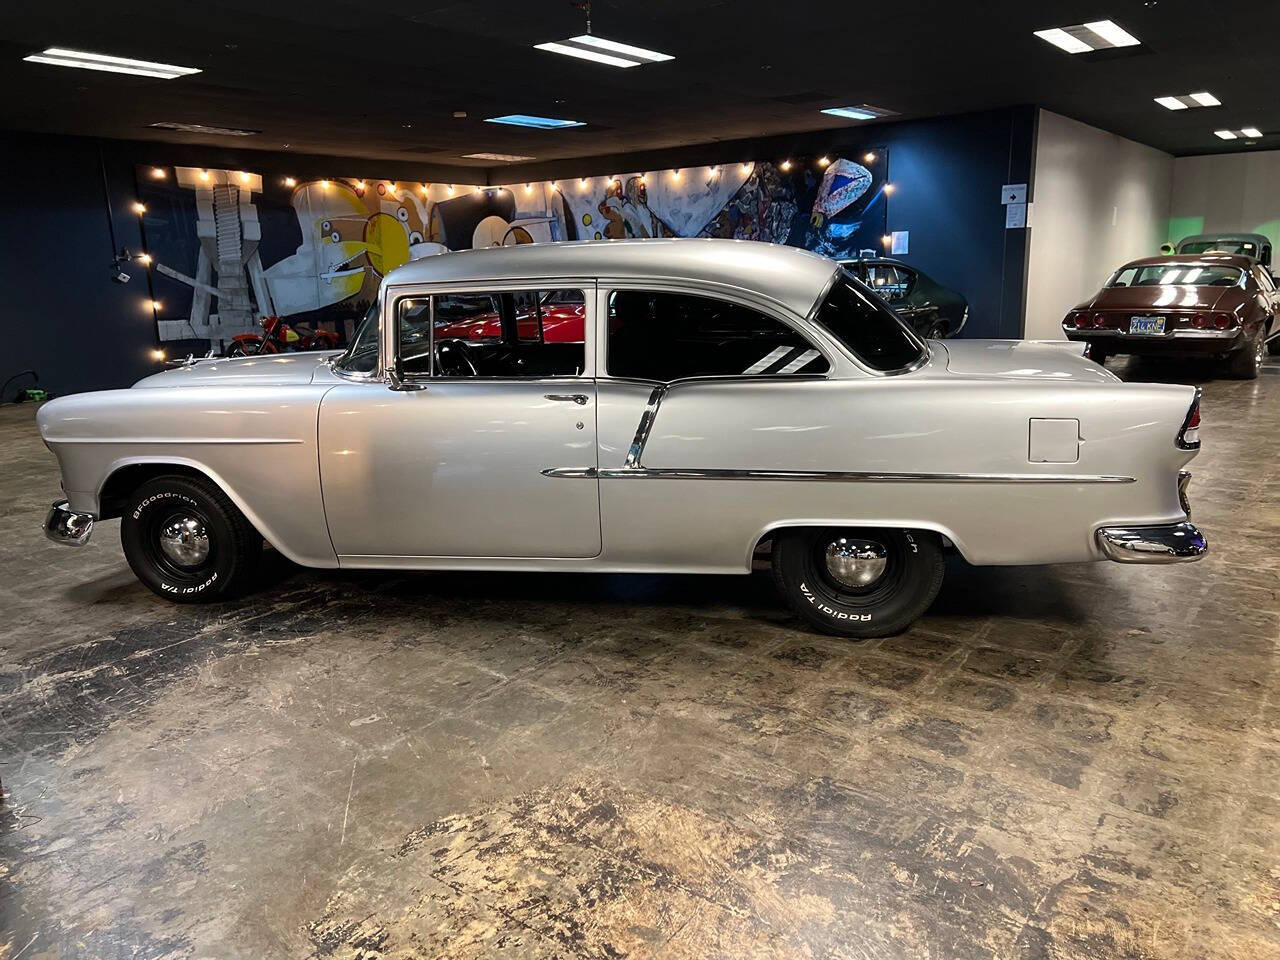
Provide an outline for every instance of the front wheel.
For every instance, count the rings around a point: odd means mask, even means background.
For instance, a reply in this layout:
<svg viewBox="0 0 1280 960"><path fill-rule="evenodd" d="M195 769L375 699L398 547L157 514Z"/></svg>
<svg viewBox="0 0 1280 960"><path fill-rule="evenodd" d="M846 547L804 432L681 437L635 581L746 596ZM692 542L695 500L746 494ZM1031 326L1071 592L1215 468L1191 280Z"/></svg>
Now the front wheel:
<svg viewBox="0 0 1280 960"><path fill-rule="evenodd" d="M939 536L928 531L870 528L810 528L780 533L773 549L773 572L777 586L796 614L824 633L860 639L886 636L902 631L922 615L936 597L943 578L944 562Z"/></svg>
<svg viewBox="0 0 1280 960"><path fill-rule="evenodd" d="M121 519L121 542L127 561L140 581L158 595L179 603L206 602L223 599L241 590L251 580L262 552L262 538L226 495L209 480L185 476L162 476L142 484L129 499Z"/></svg>

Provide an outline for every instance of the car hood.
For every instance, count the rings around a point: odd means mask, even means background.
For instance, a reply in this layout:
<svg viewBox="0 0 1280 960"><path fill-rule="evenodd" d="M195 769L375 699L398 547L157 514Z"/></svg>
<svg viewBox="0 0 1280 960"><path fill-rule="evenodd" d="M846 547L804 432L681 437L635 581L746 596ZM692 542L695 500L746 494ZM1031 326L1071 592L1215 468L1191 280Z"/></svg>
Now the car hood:
<svg viewBox="0 0 1280 960"><path fill-rule="evenodd" d="M1083 356L1084 344L1063 341L984 340L930 341L931 345L946 350L946 370L948 375L981 378L1100 382L1114 382L1117 378L1102 367Z"/></svg>
<svg viewBox="0 0 1280 960"><path fill-rule="evenodd" d="M312 351L312 352L198 360L194 363L172 368L145 378L134 384L134 388L249 385L295 385L311 383L316 373L326 359L338 355L342 351Z"/></svg>
<svg viewBox="0 0 1280 960"><path fill-rule="evenodd" d="M1171 286L1150 285L1134 287L1109 287L1102 290L1083 308L1126 311L1143 310L1200 310L1229 309L1237 298L1232 294L1239 293L1239 287L1187 286Z"/></svg>

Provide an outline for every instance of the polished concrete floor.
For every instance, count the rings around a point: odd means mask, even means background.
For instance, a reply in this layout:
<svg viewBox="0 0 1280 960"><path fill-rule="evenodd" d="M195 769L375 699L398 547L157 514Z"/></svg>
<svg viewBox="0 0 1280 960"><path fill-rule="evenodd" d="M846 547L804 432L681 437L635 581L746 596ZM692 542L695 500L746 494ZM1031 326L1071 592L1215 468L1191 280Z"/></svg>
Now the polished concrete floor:
<svg viewBox="0 0 1280 960"><path fill-rule="evenodd" d="M1256 382L1206 382L1204 452L1194 464L1193 508L1214 549L1203 563L1172 568L1095 565L979 570L954 561L935 608L905 636L857 645L808 633L781 608L766 574L722 578L308 573L276 562L247 601L201 609L168 605L137 585L121 557L115 523L103 524L83 551L47 545L37 528L58 487L54 461L35 437L30 408L0 411L0 958L640 958L1280 958L1280 366ZM1186 370L1128 370L1133 377L1186 379Z"/></svg>

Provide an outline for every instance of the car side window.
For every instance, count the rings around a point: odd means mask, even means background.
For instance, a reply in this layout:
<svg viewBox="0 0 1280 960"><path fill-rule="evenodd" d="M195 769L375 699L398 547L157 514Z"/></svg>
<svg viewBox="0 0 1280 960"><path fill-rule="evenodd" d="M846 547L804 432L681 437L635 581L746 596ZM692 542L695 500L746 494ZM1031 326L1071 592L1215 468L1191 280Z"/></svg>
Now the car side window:
<svg viewBox="0 0 1280 960"><path fill-rule="evenodd" d="M1271 275L1266 268L1259 266L1254 268L1254 273L1257 283L1264 292L1273 292L1275 288Z"/></svg>
<svg viewBox="0 0 1280 960"><path fill-rule="evenodd" d="M532 290L439 294L432 297L400 301L400 359L402 374L456 378L535 378L580 376L585 367L585 296L581 289Z"/></svg>
<svg viewBox="0 0 1280 960"><path fill-rule="evenodd" d="M829 370L829 362L809 341L785 323L744 306L712 297L652 291L618 290L610 293L606 365L609 375L667 382L690 377L787 376L823 374Z"/></svg>
<svg viewBox="0 0 1280 960"><path fill-rule="evenodd" d="M904 299L907 294L909 286L909 278L906 272L894 266L886 264L877 264L868 268L868 283L876 293L888 302L892 303Z"/></svg>

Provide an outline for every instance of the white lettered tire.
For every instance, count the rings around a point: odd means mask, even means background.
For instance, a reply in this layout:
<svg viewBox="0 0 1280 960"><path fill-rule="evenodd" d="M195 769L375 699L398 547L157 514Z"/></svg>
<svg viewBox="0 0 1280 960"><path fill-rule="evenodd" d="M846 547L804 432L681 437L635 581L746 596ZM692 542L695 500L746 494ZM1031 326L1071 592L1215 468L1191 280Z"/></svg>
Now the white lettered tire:
<svg viewBox="0 0 1280 960"><path fill-rule="evenodd" d="M907 628L926 611L936 597L944 575L944 560L940 537L932 532L891 528L806 528L781 532L775 540L771 557L776 585L797 615L824 633L862 639L892 635Z"/></svg>
<svg viewBox="0 0 1280 960"><path fill-rule="evenodd" d="M175 475L155 478L139 486L129 498L121 519L121 543L128 563L140 581L158 595L175 602L194 603L221 600L239 593L251 580L261 555L262 538L244 516L215 484L202 478Z"/></svg>

